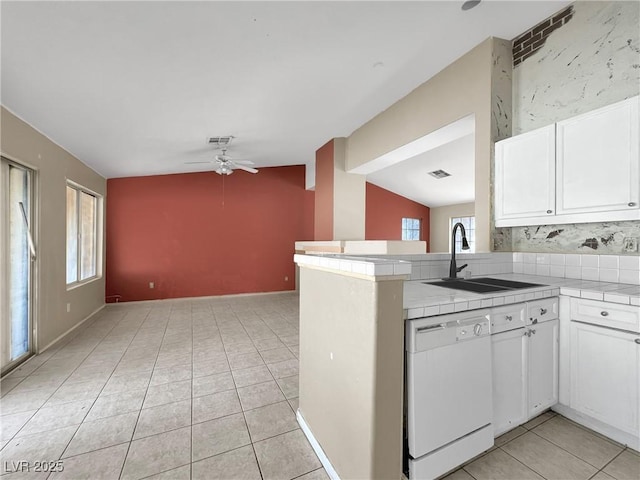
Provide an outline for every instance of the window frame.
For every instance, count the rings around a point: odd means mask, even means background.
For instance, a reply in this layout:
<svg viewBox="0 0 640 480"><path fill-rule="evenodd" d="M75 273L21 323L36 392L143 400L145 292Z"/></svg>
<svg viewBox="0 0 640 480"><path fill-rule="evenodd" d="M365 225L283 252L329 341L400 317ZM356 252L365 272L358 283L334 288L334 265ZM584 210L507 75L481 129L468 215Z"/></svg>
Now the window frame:
<svg viewBox="0 0 640 480"><path fill-rule="evenodd" d="M422 218L406 217L402 217L401 222L401 241L422 241ZM405 238L405 232L415 232L418 232L418 239L411 239ZM405 227L407 220L416 221L418 222L418 228L411 228Z"/></svg>
<svg viewBox="0 0 640 480"><path fill-rule="evenodd" d="M70 282L66 279L69 260L68 253L68 233L69 225L66 220L66 216L68 216L68 203L65 207L65 231L66 235L65 244L65 279L66 289L69 290L82 286L100 279L103 274L103 205L103 196L96 192L77 183L67 179L65 185L65 199L68 187L76 191L76 199L75 203L77 215L76 216L76 280ZM95 263L95 273L91 276L81 280L82 266L82 234L81 225L82 221L81 208L81 193L91 196L95 199L95 223L93 227L93 233L94 237L93 248L94 252L93 259Z"/></svg>

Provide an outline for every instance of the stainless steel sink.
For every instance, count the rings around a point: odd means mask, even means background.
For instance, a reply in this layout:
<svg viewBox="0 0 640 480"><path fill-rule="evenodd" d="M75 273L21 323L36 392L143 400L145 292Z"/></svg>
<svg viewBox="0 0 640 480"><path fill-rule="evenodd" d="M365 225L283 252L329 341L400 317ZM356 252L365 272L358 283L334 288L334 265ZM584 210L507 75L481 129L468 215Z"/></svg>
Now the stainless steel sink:
<svg viewBox="0 0 640 480"><path fill-rule="evenodd" d="M468 291L478 293L486 293L500 291L518 290L521 289L542 286L544 285L531 283L508 280L489 278L491 277L484 277L472 279L461 279L445 280L430 282L423 282L424 284L437 286L452 289Z"/></svg>

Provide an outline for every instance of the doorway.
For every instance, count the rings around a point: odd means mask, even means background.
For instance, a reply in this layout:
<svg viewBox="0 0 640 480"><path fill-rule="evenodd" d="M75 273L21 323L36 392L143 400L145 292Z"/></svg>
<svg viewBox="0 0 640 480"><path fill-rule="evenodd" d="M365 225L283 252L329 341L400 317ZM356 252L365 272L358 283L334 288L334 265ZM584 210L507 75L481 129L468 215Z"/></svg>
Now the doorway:
<svg viewBox="0 0 640 480"><path fill-rule="evenodd" d="M0 157L0 276L2 287L0 291L0 327L1 347L0 370L3 375L17 366L33 354L33 285L35 261L34 227L34 171L4 157Z"/></svg>

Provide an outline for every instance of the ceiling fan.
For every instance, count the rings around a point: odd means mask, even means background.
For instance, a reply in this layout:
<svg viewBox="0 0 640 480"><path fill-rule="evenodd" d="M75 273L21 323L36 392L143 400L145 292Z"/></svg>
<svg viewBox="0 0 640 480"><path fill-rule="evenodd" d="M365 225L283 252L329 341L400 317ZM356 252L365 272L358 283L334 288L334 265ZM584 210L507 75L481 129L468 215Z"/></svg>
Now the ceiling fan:
<svg viewBox="0 0 640 480"><path fill-rule="evenodd" d="M253 165L253 162L245 160L234 160L226 154L227 150L226 148L221 148L221 154L215 155L214 160L203 162L185 162L188 164L215 163L216 167L215 172L221 175L231 175L236 168L253 174L258 173L257 169L249 167L248 165Z"/></svg>

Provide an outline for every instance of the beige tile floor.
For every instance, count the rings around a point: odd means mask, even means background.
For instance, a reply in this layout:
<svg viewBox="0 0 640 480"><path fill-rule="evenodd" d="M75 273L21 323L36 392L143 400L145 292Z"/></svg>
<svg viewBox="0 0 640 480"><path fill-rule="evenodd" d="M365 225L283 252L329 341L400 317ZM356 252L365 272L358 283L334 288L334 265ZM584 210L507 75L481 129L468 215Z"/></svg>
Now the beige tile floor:
<svg viewBox="0 0 640 480"><path fill-rule="evenodd" d="M567 480L640 480L640 454L550 411L533 419L529 422L497 438L494 447L456 471L446 476L445 480L524 480L528 479Z"/></svg>
<svg viewBox="0 0 640 480"><path fill-rule="evenodd" d="M0 457L3 479L137 479L141 478L190 479L327 479L327 475L296 422L298 387L298 299L295 293L175 301L107 306L67 344L30 360L2 380L0 406ZM37 462L54 462L62 460L63 472L35 472ZM31 472L26 474L20 461L30 462Z"/></svg>
<svg viewBox="0 0 640 480"><path fill-rule="evenodd" d="M0 385L0 457L3 479L192 479L291 479L318 480L328 478L294 418L298 394L298 297L293 293L110 306L102 311L67 344L32 359L3 379ZM597 480L638 480L640 476L640 455L550 412L498 438L494 448L448 476L448 480L592 479ZM35 472L36 462L54 462L62 460L63 472ZM19 460L29 462L32 472L16 472Z"/></svg>

